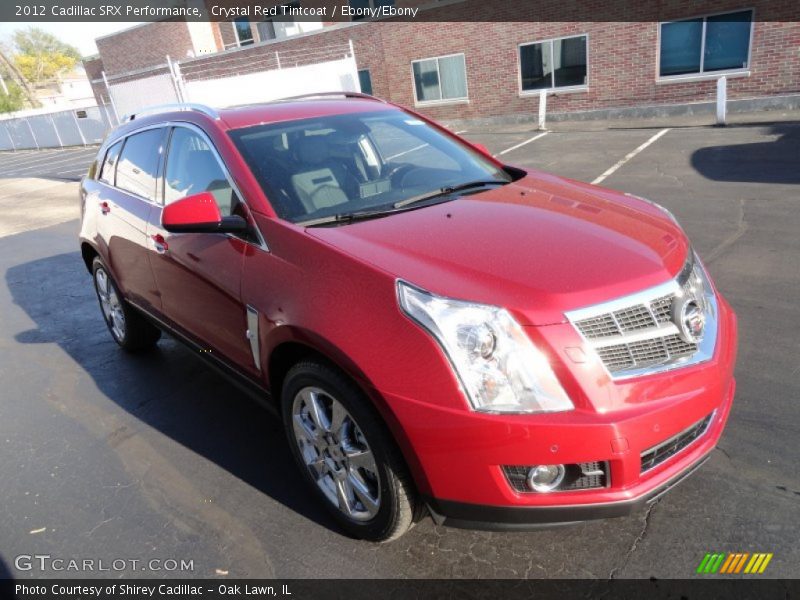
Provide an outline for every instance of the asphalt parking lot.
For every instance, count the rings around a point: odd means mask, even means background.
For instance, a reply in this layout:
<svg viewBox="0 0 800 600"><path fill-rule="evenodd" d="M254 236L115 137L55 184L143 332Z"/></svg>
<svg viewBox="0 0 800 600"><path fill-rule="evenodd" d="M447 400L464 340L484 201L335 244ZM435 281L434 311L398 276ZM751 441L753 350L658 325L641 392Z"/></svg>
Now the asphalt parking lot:
<svg viewBox="0 0 800 600"><path fill-rule="evenodd" d="M91 158L92 149L0 154L0 478L0 570L25 580L42 573L15 569L15 557L25 553L67 558L194 560L192 572L142 571L131 566L113 576L276 577L561 578L691 577L706 552L774 552L766 577L800 577L800 401L800 267L800 122L724 128L701 127L542 133L515 127L468 131L463 136L485 145L509 163L536 168L630 192L662 203L678 216L720 289L738 312L740 327L737 397L726 432L709 462L697 473L642 513L630 517L526 533L492 533L436 527L428 518L396 543L379 546L344 538L314 500L307 498L277 423L176 342L166 338L151 355L132 357L117 349L104 327L77 246L77 177Z"/></svg>

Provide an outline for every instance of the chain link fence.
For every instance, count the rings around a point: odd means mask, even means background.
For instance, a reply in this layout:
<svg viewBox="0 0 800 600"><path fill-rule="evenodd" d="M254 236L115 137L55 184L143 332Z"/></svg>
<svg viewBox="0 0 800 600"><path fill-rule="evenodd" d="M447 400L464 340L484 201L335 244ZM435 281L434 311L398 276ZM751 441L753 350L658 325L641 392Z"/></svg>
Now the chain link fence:
<svg viewBox="0 0 800 600"><path fill-rule="evenodd" d="M101 106L88 106L81 108L68 109L57 111L0 118L0 151L14 151L31 149L60 148L74 146L84 146L101 143L108 129L113 126L112 116Z"/></svg>

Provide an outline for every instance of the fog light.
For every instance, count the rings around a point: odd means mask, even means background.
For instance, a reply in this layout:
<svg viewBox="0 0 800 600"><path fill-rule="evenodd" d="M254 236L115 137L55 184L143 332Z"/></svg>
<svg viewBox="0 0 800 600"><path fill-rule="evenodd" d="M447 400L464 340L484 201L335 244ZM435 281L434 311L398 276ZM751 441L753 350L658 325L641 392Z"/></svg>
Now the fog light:
<svg viewBox="0 0 800 600"><path fill-rule="evenodd" d="M527 481L530 488L538 492L550 492L559 486L564 479L565 473L565 469L563 465L539 465L531 468L528 473Z"/></svg>

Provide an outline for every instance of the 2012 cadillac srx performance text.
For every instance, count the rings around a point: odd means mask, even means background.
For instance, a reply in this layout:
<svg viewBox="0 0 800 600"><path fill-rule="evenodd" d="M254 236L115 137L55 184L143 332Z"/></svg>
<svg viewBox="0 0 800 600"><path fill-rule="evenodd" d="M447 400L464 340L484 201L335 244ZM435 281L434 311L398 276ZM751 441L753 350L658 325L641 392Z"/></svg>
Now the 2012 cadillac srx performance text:
<svg viewBox="0 0 800 600"><path fill-rule="evenodd" d="M142 351L156 344L163 329L196 349L255 396L281 412L291 450L308 485L349 534L372 540L395 539L426 513L437 522L465 527L514 529L624 515L646 505L698 467L716 445L728 416L735 390L736 320L672 214L650 201L540 172L511 167L415 112L363 95L338 93L221 110L188 104L135 114L107 137L80 189L82 208L81 249L111 335L125 350Z"/></svg>

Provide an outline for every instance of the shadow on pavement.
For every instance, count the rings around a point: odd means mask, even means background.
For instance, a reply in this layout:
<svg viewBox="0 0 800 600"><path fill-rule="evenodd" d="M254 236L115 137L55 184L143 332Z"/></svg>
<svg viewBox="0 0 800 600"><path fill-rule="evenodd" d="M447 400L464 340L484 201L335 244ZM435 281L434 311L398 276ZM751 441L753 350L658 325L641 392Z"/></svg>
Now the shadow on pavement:
<svg viewBox="0 0 800 600"><path fill-rule="evenodd" d="M11 599L16 597L14 586L14 579L9 569L2 558L0 556L0 598L6 598Z"/></svg>
<svg viewBox="0 0 800 600"><path fill-rule="evenodd" d="M16 341L23 344L56 343L84 370L104 395L139 420L227 471L239 479L308 519L337 531L335 523L308 493L294 464L280 422L172 338L164 336L154 351L139 355L127 354L113 343L102 320L89 276L79 252L53 256L13 267L6 273L7 284L14 300L36 324L35 328L17 334ZM92 386L65 386L60 405L70 418L91 429L103 420L86 413L87 409L97 409L98 414L113 415L101 402L99 408ZM135 431L119 435L114 431L104 437L109 459L114 461L120 452L134 452L127 440ZM180 463L180 457L155 455L190 484L197 463L192 457L190 469ZM176 498L186 493L175 482L154 481Z"/></svg>
<svg viewBox="0 0 800 600"><path fill-rule="evenodd" d="M13 580L13 577L9 569L4 561L2 557L0 557L0 580ZM0 591L2 591L2 587L0 584Z"/></svg>
<svg viewBox="0 0 800 600"><path fill-rule="evenodd" d="M800 183L800 123L786 123L772 126L769 134L780 136L773 141L708 147L698 149L691 156L691 165L703 176L714 181L790 184Z"/></svg>

